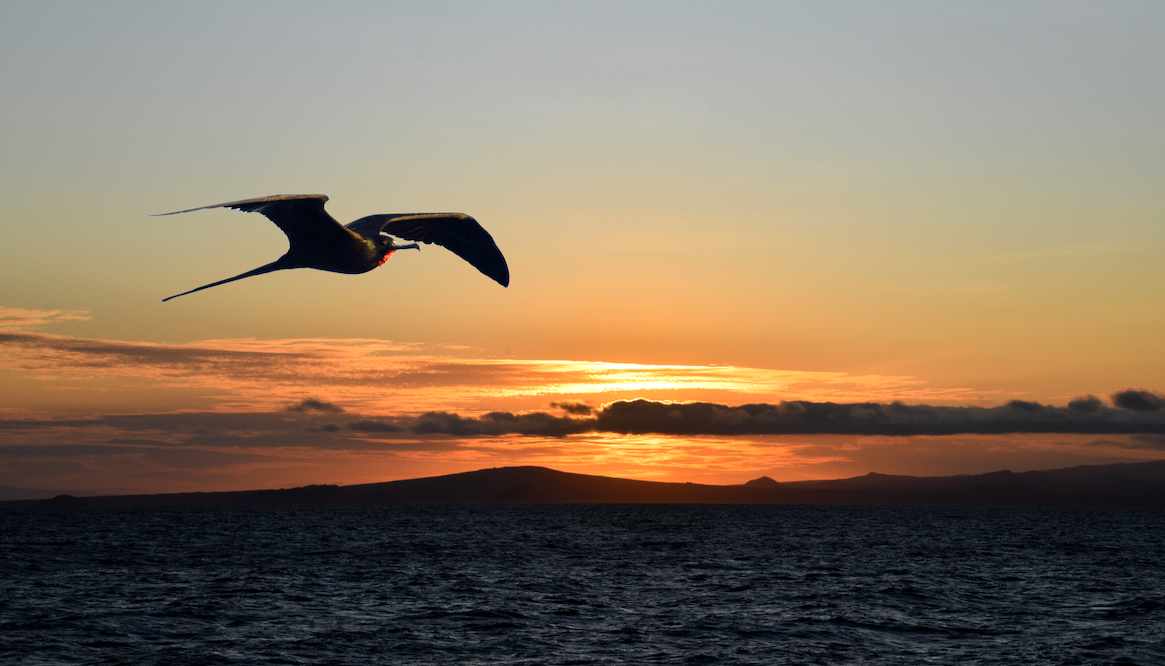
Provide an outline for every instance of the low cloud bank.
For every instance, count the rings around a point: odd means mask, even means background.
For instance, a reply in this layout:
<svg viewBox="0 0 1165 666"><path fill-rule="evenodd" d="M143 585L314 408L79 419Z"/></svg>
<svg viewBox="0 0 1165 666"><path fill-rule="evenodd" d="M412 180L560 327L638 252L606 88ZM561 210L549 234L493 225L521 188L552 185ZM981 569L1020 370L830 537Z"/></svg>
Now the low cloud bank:
<svg viewBox="0 0 1165 666"><path fill-rule="evenodd" d="M596 430L630 434L715 435L816 434L882 435L887 436L1031 433L1120 434L1165 434L1165 409L1146 410L1142 405L1154 403L1114 399L1115 408L1106 407L1100 400L1091 397L1072 402L1067 408L1017 400L998 407L948 407L907 404L783 402L779 404L754 404L735 407L707 403L671 404L641 400L613 403L602 410L595 419Z"/></svg>
<svg viewBox="0 0 1165 666"><path fill-rule="evenodd" d="M312 398L307 398L297 404L287 407L287 411L296 412L315 412L326 413L330 412L334 413L343 412L344 409L330 402L320 400Z"/></svg>
<svg viewBox="0 0 1165 666"><path fill-rule="evenodd" d="M415 433L423 435L432 434L450 435L462 437L503 435L510 434L557 437L596 431L596 420L592 418L574 418L557 416L541 412L518 414L507 412L492 412L477 418L468 418L449 412L428 412L419 417L410 429Z"/></svg>
<svg viewBox="0 0 1165 666"><path fill-rule="evenodd" d="M828 434L897 436L928 435L1036 433L1112 434L1165 434L1165 400L1152 391L1126 390L1112 395L1112 408L1093 395L1072 400L1066 408L1018 400L993 408L869 403L841 403L800 401L732 406L709 403L673 403L639 400L614 402L600 409L564 409L567 417L541 412L521 414L493 412L474 419L446 412L427 412L408 428L418 434L440 434L465 437L509 434L561 436L586 432L608 432L624 434L703 435L791 435Z"/></svg>
<svg viewBox="0 0 1165 666"><path fill-rule="evenodd" d="M550 406L564 411L570 414L578 416L588 416L594 413L595 409L584 403L572 402L551 402Z"/></svg>
<svg viewBox="0 0 1165 666"><path fill-rule="evenodd" d="M1130 389L1110 395L1111 404L1093 396L1080 397L1061 407L1017 400L995 407L955 407L866 402L854 403L791 401L733 406L705 402L675 403L645 400L617 401L596 409L578 403L552 404L557 413L540 412L518 413L496 411L473 417L445 411L431 411L415 416L374 417L349 411L332 402L310 397L279 412L223 413L219 412L113 415L84 419L38 420L0 420L0 433L54 429L79 430L108 433L168 433L180 437L236 437L282 441L297 432L338 433L345 431L362 438L493 437L507 435L558 437L589 433L648 434L682 436L823 435L875 436L1047 434L1142 435L1153 449L1165 440L1165 400L1156 392Z"/></svg>
<svg viewBox="0 0 1165 666"><path fill-rule="evenodd" d="M54 488L132 487L158 492L188 482L187 490L206 489L229 477L231 487L264 487L256 484L301 485L324 478L371 479L385 469L424 476L449 466L585 464L618 475L633 469L656 475L660 469L758 471L787 467L819 475L859 475L867 472L945 474L1008 467L1047 469L1101 461L1108 462L1165 450L1165 409L1154 408L1156 393L1123 391L1103 399L1088 395L1059 408L1021 400L990 408L864 402L844 403L799 401L733 406L711 403L675 403L640 400L614 402L587 410L558 404L545 411L522 413L497 411L475 416L445 411L389 415L368 413L329 399L301 399L268 411L143 413L63 419L42 418L0 419L0 485ZM643 436L612 443L612 433ZM862 435L881 435L862 442ZM908 440L911 435L936 436Z"/></svg>
<svg viewBox="0 0 1165 666"><path fill-rule="evenodd" d="M1113 402L1118 408L1142 412L1160 412L1165 411L1165 398L1159 393L1143 390L1136 390L1130 389L1115 393L1112 397Z"/></svg>

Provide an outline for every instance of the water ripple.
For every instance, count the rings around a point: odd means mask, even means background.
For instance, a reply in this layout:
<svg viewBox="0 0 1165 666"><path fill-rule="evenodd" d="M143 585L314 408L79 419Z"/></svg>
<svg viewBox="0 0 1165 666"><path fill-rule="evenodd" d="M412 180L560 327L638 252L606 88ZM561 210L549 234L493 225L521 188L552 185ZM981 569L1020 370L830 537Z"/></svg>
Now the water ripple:
<svg viewBox="0 0 1165 666"><path fill-rule="evenodd" d="M0 661L7 663L198 664L446 663L577 664L653 663L670 664L938 663L1007 664L1165 663L1165 511L766 506L507 506L331 507L34 510L0 512Z"/></svg>

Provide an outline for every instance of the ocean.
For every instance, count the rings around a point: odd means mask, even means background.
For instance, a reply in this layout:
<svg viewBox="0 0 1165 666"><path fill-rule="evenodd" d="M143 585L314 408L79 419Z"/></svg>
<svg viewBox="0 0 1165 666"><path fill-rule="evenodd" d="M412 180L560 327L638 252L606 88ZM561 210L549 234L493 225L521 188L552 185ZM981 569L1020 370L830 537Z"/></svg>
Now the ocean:
<svg viewBox="0 0 1165 666"><path fill-rule="evenodd" d="M446 505L0 510L0 662L8 664L951 664L1165 664L1165 510L1124 510L752 505Z"/></svg>

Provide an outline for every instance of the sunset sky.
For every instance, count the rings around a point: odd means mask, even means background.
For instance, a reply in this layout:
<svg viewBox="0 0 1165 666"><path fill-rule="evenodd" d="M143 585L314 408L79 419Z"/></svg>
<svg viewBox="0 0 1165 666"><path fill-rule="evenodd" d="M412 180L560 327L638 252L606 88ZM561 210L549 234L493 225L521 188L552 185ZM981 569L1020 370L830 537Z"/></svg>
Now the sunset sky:
<svg viewBox="0 0 1165 666"><path fill-rule="evenodd" d="M1165 458L1165 6L1155 2L289 2L44 2L0 2L0 485L79 492L161 492L361 483L522 464L645 479L737 484L764 475L781 480L891 474L958 474ZM160 218L146 216L238 199L290 193L326 193L328 211L343 224L371 213L457 211L473 215L493 236L509 262L512 284L504 289L440 247L398 253L383 267L359 277L304 270L263 275L162 303L160 299L273 261L288 247L282 232L261 215L216 209Z"/></svg>

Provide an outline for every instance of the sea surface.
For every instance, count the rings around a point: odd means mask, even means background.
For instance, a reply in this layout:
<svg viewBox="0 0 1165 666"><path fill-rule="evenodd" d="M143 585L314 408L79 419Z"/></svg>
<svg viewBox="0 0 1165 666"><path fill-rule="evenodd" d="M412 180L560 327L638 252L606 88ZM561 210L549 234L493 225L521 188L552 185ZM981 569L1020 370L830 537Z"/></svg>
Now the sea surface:
<svg viewBox="0 0 1165 666"><path fill-rule="evenodd" d="M1165 511L901 507L665 505L468 505L464 506L347 506L149 509L48 509L0 511L0 662L7 664L702 664L1165 664Z"/></svg>

